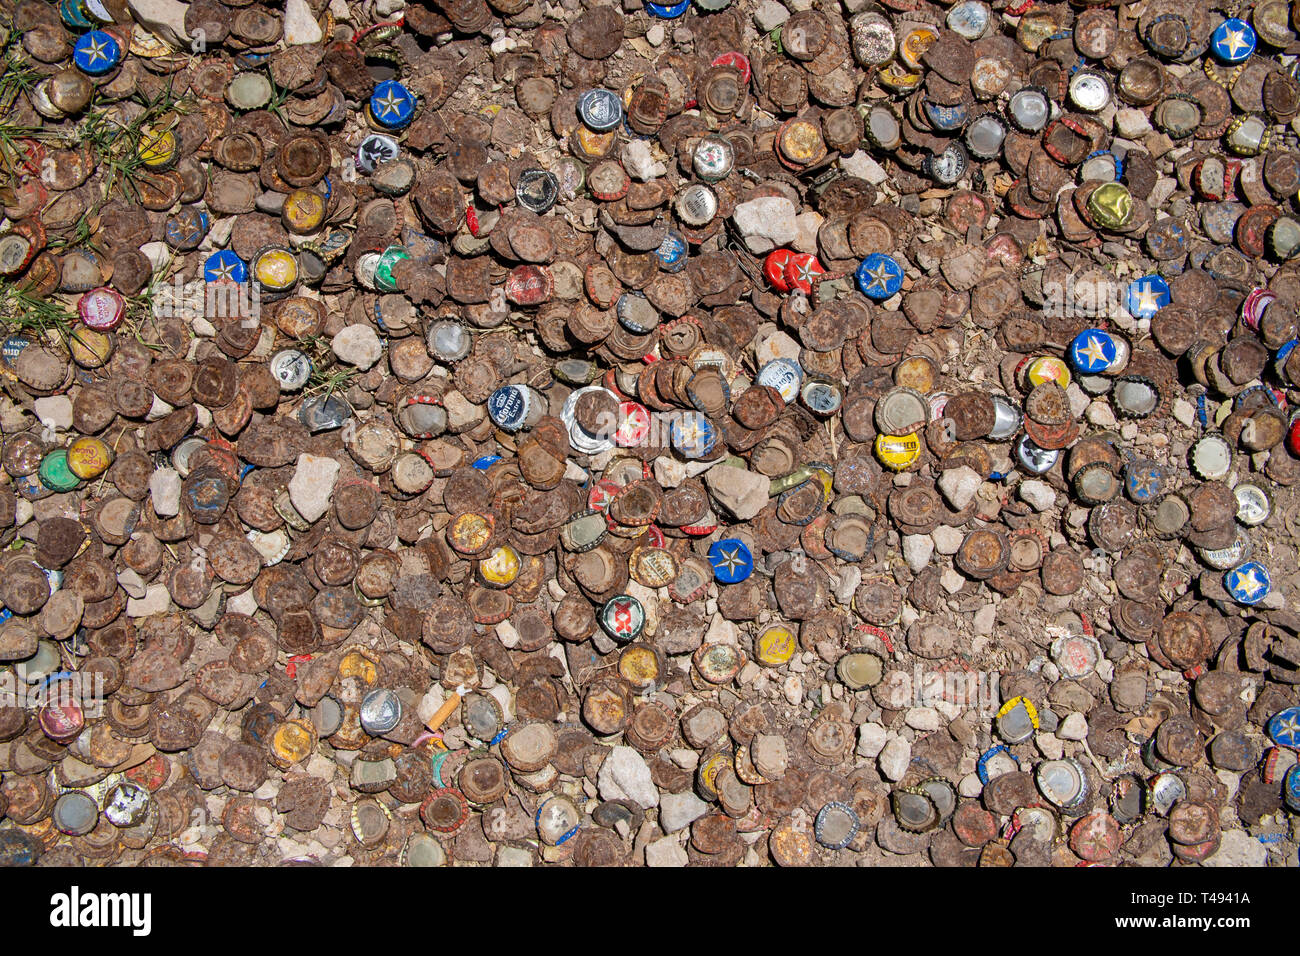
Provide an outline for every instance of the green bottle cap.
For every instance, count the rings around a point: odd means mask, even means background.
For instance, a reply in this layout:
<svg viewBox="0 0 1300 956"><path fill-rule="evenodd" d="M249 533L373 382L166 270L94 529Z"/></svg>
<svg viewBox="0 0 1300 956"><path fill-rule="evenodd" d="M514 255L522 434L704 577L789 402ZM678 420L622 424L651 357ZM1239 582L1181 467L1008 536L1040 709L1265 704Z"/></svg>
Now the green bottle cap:
<svg viewBox="0 0 1300 956"><path fill-rule="evenodd" d="M68 464L67 449L58 449L45 456L39 467L39 476L43 484L52 491L59 492L66 492L74 490L81 485L81 480L73 473Z"/></svg>

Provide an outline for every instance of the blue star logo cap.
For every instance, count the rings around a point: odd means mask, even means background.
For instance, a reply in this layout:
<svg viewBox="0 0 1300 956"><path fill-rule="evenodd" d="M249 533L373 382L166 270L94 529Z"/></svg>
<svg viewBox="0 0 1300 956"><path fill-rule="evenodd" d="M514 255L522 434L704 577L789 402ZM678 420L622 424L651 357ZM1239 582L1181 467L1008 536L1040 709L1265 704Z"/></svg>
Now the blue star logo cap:
<svg viewBox="0 0 1300 956"><path fill-rule="evenodd" d="M674 19L684 14L690 5L690 0L682 0L682 2L669 6L650 2L644 3L644 8L649 15L662 19Z"/></svg>
<svg viewBox="0 0 1300 956"><path fill-rule="evenodd" d="M1211 45L1216 57L1225 63L1232 64L1243 62L1254 52L1257 42L1256 34L1253 28L1243 20L1235 18L1225 20L1215 29L1211 38Z"/></svg>
<svg viewBox="0 0 1300 956"><path fill-rule="evenodd" d="M739 583L749 577L753 570L753 559L750 551L743 541L730 537L714 543L709 550L709 559L714 571L715 579L722 584L730 584Z"/></svg>
<svg viewBox="0 0 1300 956"><path fill-rule="evenodd" d="M1267 730L1269 737L1278 745L1294 749L1300 749L1300 707L1293 706L1282 710L1277 713L1268 721Z"/></svg>
<svg viewBox="0 0 1300 956"><path fill-rule="evenodd" d="M875 301L882 301L890 298L902 288L903 270L897 261L890 256L880 253L872 253L865 258L856 271L856 279L863 294Z"/></svg>
<svg viewBox="0 0 1300 956"><path fill-rule="evenodd" d="M1102 374L1117 360L1118 348L1113 336L1101 329L1089 328L1080 333L1072 340L1068 350L1068 357L1071 365L1078 371L1085 374Z"/></svg>
<svg viewBox="0 0 1300 956"><path fill-rule="evenodd" d="M219 282L223 281L244 282L247 278L247 264L231 250L221 250L209 256L204 263L204 279L208 282Z"/></svg>
<svg viewBox="0 0 1300 956"><path fill-rule="evenodd" d="M1141 460L1128 465L1125 470L1125 484L1129 495L1134 502L1142 503L1152 500L1159 495L1162 485L1163 471L1157 463L1149 460Z"/></svg>
<svg viewBox="0 0 1300 956"><path fill-rule="evenodd" d="M676 450L685 457L696 459L708 455L716 445L717 434L714 426L703 413L696 411L683 413L670 422L669 430L671 443Z"/></svg>
<svg viewBox="0 0 1300 956"><path fill-rule="evenodd" d="M1128 287L1126 299L1126 306L1130 314L1136 318L1150 318L1170 302L1169 286L1165 279L1155 274L1134 280Z"/></svg>
<svg viewBox="0 0 1300 956"><path fill-rule="evenodd" d="M1242 604L1255 605L1269 593L1271 582L1267 569L1261 563L1252 561L1243 564L1227 572L1224 578L1224 584L1234 600Z"/></svg>
<svg viewBox="0 0 1300 956"><path fill-rule="evenodd" d="M74 44L73 58L77 67L85 73L92 76L102 76L118 66L122 58L122 49L117 40L105 31L94 30L82 35Z"/></svg>
<svg viewBox="0 0 1300 956"><path fill-rule="evenodd" d="M408 90L401 84L395 81L383 81L376 86L369 101L371 114L378 123L389 129L400 129L409 124L414 116L415 100Z"/></svg>

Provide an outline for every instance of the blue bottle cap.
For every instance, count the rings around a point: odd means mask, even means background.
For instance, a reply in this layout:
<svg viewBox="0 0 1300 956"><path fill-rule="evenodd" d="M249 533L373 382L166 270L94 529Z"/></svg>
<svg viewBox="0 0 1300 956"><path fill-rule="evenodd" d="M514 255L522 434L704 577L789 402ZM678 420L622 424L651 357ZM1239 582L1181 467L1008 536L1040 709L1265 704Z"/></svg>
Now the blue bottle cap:
<svg viewBox="0 0 1300 956"><path fill-rule="evenodd" d="M75 65L85 73L91 76L102 76L116 68L122 60L122 48L116 39L106 32L94 30L80 36L74 44L73 56Z"/></svg>
<svg viewBox="0 0 1300 956"><path fill-rule="evenodd" d="M76 30L91 29L95 23L90 19L80 0L60 0L59 8L62 20L70 28Z"/></svg>
<svg viewBox="0 0 1300 956"><path fill-rule="evenodd" d="M1162 276L1150 275L1135 280L1127 287L1126 306L1131 315L1137 318L1151 318L1161 308L1170 303L1170 292L1168 284Z"/></svg>
<svg viewBox="0 0 1300 956"><path fill-rule="evenodd" d="M1283 786L1283 797L1286 804L1292 811L1300 813L1300 764L1296 764L1289 769L1284 779Z"/></svg>
<svg viewBox="0 0 1300 956"><path fill-rule="evenodd" d="M717 438L716 428L703 413L696 411L688 411L682 413L671 421L669 429L670 441L674 449L684 457L690 459L697 459L705 457L711 453L716 446Z"/></svg>
<svg viewBox="0 0 1300 956"><path fill-rule="evenodd" d="M588 128L597 133L607 132L618 128L623 123L623 105L618 95L608 89L597 88L586 91L579 98L576 111L579 118Z"/></svg>
<svg viewBox="0 0 1300 956"><path fill-rule="evenodd" d="M658 259L662 270L669 273L675 273L685 267L688 254L688 246L684 239L677 233L670 230L665 236L660 245L655 251L655 255Z"/></svg>
<svg viewBox="0 0 1300 956"><path fill-rule="evenodd" d="M169 217L165 224L165 233L168 244L178 249L193 249L199 245L209 230L210 220L208 213L196 207L189 207L180 214Z"/></svg>
<svg viewBox="0 0 1300 956"><path fill-rule="evenodd" d="M903 278L903 270L897 261L890 256L880 253L872 253L865 258L856 271L857 282L864 295L875 301L882 301L890 298L900 290Z"/></svg>
<svg viewBox="0 0 1300 956"><path fill-rule="evenodd" d="M1125 469L1125 488L1130 498L1136 503L1144 503L1155 499L1161 493L1164 474L1164 469L1154 461L1143 459L1128 464Z"/></svg>
<svg viewBox="0 0 1300 956"><path fill-rule="evenodd" d="M511 385L501 387L492 392L488 399L487 408L490 417L497 426L510 431L520 428L527 417L530 405L530 398L526 391L518 386Z"/></svg>
<svg viewBox="0 0 1300 956"><path fill-rule="evenodd" d="M1240 19L1230 18L1221 23L1213 32L1211 39L1211 45L1216 57L1225 63L1236 64L1244 61L1254 52L1257 42L1256 34L1251 25Z"/></svg>
<svg viewBox="0 0 1300 956"><path fill-rule="evenodd" d="M713 567L715 578L720 584L733 584L743 581L749 577L753 570L753 559L750 551L743 541L735 538L728 538L714 543L710 548L708 554L710 563Z"/></svg>
<svg viewBox="0 0 1300 956"><path fill-rule="evenodd" d="M777 358L765 363L758 373L756 380L758 384L774 388L780 393L787 404L797 399L803 378L803 372L800 366L795 360L788 358Z"/></svg>
<svg viewBox="0 0 1300 956"><path fill-rule="evenodd" d="M1276 744L1293 749L1300 749L1300 707L1294 706L1282 710L1275 714L1269 721L1267 727L1268 735Z"/></svg>
<svg viewBox="0 0 1300 956"><path fill-rule="evenodd" d="M644 8L649 15L662 19L674 19L683 15L690 6L690 0L681 0L681 2L670 6L649 2L644 3Z"/></svg>
<svg viewBox="0 0 1300 956"><path fill-rule="evenodd" d="M206 282L217 282L221 281L242 282L247 281L247 264L231 250L222 250L208 256L204 264L204 277Z"/></svg>
<svg viewBox="0 0 1300 956"><path fill-rule="evenodd" d="M1071 365L1078 371L1085 374L1099 374L1105 372L1115 361L1118 356L1118 348L1113 336L1101 329L1091 328L1078 333L1071 342L1067 355Z"/></svg>
<svg viewBox="0 0 1300 956"><path fill-rule="evenodd" d="M498 455L484 455L474 460L471 465L474 469L486 471L503 459Z"/></svg>
<svg viewBox="0 0 1300 956"><path fill-rule="evenodd" d="M402 84L390 80L377 84L370 98L369 105L371 114L380 125L393 130L401 129L408 125L413 118L416 104L413 96Z"/></svg>
<svg viewBox="0 0 1300 956"><path fill-rule="evenodd" d="M1268 594L1271 587L1271 580L1267 570L1260 562L1249 561L1225 573L1224 580L1225 588L1229 591L1234 600L1241 604L1252 605L1256 604Z"/></svg>
<svg viewBox="0 0 1300 956"><path fill-rule="evenodd" d="M924 104L925 113L931 124L937 129L945 131L961 130L966 124L969 117L967 107L963 104L952 106L941 105L927 100Z"/></svg>

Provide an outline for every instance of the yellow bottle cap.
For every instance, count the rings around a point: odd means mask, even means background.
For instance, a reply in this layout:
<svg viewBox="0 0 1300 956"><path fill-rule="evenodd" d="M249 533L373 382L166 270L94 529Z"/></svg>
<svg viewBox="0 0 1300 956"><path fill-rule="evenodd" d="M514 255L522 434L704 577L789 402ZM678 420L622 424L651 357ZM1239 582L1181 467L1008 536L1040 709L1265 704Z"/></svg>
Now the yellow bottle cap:
<svg viewBox="0 0 1300 956"><path fill-rule="evenodd" d="M275 728L271 740L271 750L277 761L283 764L295 764L307 758L315 750L316 740L316 733L308 721L299 719L286 721Z"/></svg>
<svg viewBox="0 0 1300 956"><path fill-rule="evenodd" d="M775 625L767 629L759 636L755 650L756 659L760 664L770 667L779 667L791 660L797 647L795 636L789 628L783 625Z"/></svg>
<svg viewBox="0 0 1300 956"><path fill-rule="evenodd" d="M1098 225L1104 229L1118 229L1128 224L1133 214L1133 199L1128 189L1120 183L1110 182L1098 187L1088 196L1087 203L1088 211Z"/></svg>
<svg viewBox="0 0 1300 956"><path fill-rule="evenodd" d="M1043 356L1033 360L1026 368L1026 379L1033 386L1054 382L1062 388L1068 388L1072 378L1068 365L1063 359L1052 356Z"/></svg>
<svg viewBox="0 0 1300 956"><path fill-rule="evenodd" d="M310 189L300 188L289 193L284 202L282 209L282 217L287 230L299 234L309 234L320 229L326 214L326 206L324 198L318 193Z"/></svg>
<svg viewBox="0 0 1300 956"><path fill-rule="evenodd" d="M633 645L626 648L620 656L618 667L620 675L635 687L644 688L657 681L660 676L660 661L654 651L644 645Z"/></svg>
<svg viewBox="0 0 1300 956"><path fill-rule="evenodd" d="M492 550L488 557L480 561L479 572L485 584L492 587L505 588L514 582L520 572L520 559L514 549L507 545L502 545Z"/></svg>
<svg viewBox="0 0 1300 956"><path fill-rule="evenodd" d="M82 325L74 328L69 336L69 349L74 361L83 368L100 368L107 362L113 350L113 343L107 334Z"/></svg>
<svg viewBox="0 0 1300 956"><path fill-rule="evenodd" d="M175 134L169 130L158 131L146 128L142 135L137 153L144 165L156 169L169 167L177 159L178 145Z"/></svg>
<svg viewBox="0 0 1300 956"><path fill-rule="evenodd" d="M67 451L67 461L69 469L79 478L84 481L97 477L105 472L111 464L113 459L112 451L106 443L94 437L81 437L72 442Z"/></svg>
<svg viewBox="0 0 1300 956"><path fill-rule="evenodd" d="M298 281L298 263L292 253L283 249L272 249L259 254L254 265L254 274L260 284L271 291L280 291L290 289Z"/></svg>
<svg viewBox="0 0 1300 956"><path fill-rule="evenodd" d="M921 443L917 433L902 436L878 434L874 443L874 450L881 463L886 467L896 471L903 471L918 461L921 451Z"/></svg>

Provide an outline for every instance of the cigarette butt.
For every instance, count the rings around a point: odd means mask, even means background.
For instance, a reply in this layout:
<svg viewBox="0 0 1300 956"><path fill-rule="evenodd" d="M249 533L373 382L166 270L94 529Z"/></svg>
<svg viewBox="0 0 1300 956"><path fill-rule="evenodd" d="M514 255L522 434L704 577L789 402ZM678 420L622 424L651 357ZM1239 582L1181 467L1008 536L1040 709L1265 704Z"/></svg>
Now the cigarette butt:
<svg viewBox="0 0 1300 956"><path fill-rule="evenodd" d="M465 689L462 685L452 693L426 723L426 726L430 732L436 732L455 710L462 698Z"/></svg>

